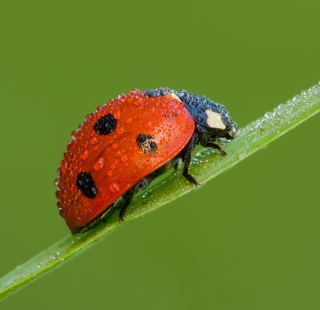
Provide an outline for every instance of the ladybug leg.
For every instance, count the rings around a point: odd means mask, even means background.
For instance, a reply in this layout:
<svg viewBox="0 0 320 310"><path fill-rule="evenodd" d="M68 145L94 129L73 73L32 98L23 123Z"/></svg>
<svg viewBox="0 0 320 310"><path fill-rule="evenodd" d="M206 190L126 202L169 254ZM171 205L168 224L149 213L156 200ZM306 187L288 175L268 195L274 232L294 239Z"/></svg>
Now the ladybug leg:
<svg viewBox="0 0 320 310"><path fill-rule="evenodd" d="M182 159L184 163L182 171L183 176L191 183L197 186L200 185L196 180L194 177L189 174L189 168L191 163L192 153L193 150L195 146L195 143L196 137L193 135L186 147L185 150L182 155Z"/></svg>
<svg viewBox="0 0 320 310"><path fill-rule="evenodd" d="M178 158L176 162L173 167L174 167L175 170L179 169L181 162L181 158Z"/></svg>
<svg viewBox="0 0 320 310"><path fill-rule="evenodd" d="M148 175L148 176L140 180L136 185L131 188L124 194L123 198L125 199L125 203L122 207L119 214L119 222L120 222L124 221L124 217L128 206L129 206L133 199L136 193L140 190L147 187L151 182L154 178L152 175Z"/></svg>
<svg viewBox="0 0 320 310"><path fill-rule="evenodd" d="M216 149L220 151L221 155L226 156L227 154L224 150L220 145L214 143L208 142L205 146L205 147L210 148Z"/></svg>

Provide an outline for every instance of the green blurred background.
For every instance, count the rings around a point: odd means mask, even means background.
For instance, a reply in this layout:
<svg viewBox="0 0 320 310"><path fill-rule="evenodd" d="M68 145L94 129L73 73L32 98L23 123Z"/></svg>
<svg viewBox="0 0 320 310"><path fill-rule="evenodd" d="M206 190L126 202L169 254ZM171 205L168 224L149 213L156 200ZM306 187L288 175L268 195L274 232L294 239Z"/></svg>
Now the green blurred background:
<svg viewBox="0 0 320 310"><path fill-rule="evenodd" d="M145 89L161 86L202 94L225 105L241 127L318 82L320 78L320 50L319 1L151 1L16 1L0 0L0 118L1 142L0 275L4 274L70 233L56 207L54 180L58 166L71 132L95 108L122 92L126 93L133 88ZM320 309L319 169L319 115L286 134L271 146L257 153L203 187L148 215L125 225L97 244L2 302L1 309L268 309Z"/></svg>

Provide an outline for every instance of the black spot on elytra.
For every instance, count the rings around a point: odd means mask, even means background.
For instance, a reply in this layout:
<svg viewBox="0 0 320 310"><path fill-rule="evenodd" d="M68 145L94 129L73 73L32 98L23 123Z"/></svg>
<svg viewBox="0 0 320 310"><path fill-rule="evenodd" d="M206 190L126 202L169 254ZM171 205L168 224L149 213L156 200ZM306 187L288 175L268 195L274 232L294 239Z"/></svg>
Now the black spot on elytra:
<svg viewBox="0 0 320 310"><path fill-rule="evenodd" d="M101 135L106 135L112 133L115 129L118 121L114 117L112 114L109 114L102 117L95 123L93 127L96 132Z"/></svg>
<svg viewBox="0 0 320 310"><path fill-rule="evenodd" d="M87 197L92 199L95 198L95 197L98 192L97 187L96 189L95 184L90 173L88 173L82 172L77 175L76 184L82 193L84 195Z"/></svg>
<svg viewBox="0 0 320 310"><path fill-rule="evenodd" d="M146 153L153 154L155 153L157 149L157 145L155 141L152 137L151 135L140 134L136 139L138 145L142 152Z"/></svg>

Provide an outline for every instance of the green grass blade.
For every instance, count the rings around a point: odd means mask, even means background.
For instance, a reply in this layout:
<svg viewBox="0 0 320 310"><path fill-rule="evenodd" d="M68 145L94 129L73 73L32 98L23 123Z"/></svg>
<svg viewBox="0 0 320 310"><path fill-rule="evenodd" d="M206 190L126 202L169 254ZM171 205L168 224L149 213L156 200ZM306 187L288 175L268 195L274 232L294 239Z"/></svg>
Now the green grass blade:
<svg viewBox="0 0 320 310"><path fill-rule="evenodd" d="M287 103L276 108L273 112L267 113L261 118L243 128L236 139L230 143L225 143L224 148L229 156L222 157L211 150L201 150L193 159L190 173L195 176L202 186L209 180L228 169L256 151L263 148L282 135L315 114L320 111L320 86L316 85ZM111 231L120 226L116 212L106 222L88 232L77 236L68 236L21 265L0 279L0 299L4 298L53 268L90 245L98 241ZM195 189L195 187L189 184L181 175L181 171L179 170L164 178L160 178L146 190L138 194L128 209L126 221L139 217Z"/></svg>

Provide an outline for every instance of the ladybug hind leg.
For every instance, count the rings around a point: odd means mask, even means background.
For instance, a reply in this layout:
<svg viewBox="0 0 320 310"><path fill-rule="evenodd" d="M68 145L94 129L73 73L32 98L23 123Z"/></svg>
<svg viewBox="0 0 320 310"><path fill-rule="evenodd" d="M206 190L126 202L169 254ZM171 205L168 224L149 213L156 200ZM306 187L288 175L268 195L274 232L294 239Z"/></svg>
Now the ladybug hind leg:
<svg viewBox="0 0 320 310"><path fill-rule="evenodd" d="M177 159L173 167L174 167L175 171L176 170L180 168L181 160L182 159L178 158Z"/></svg>
<svg viewBox="0 0 320 310"><path fill-rule="evenodd" d="M124 217L128 207L132 201L136 193L140 190L147 187L151 182L154 178L152 175L148 175L139 181L136 185L131 188L123 195L123 200L124 198L125 202L120 211L119 216L119 222L120 222L124 221Z"/></svg>

